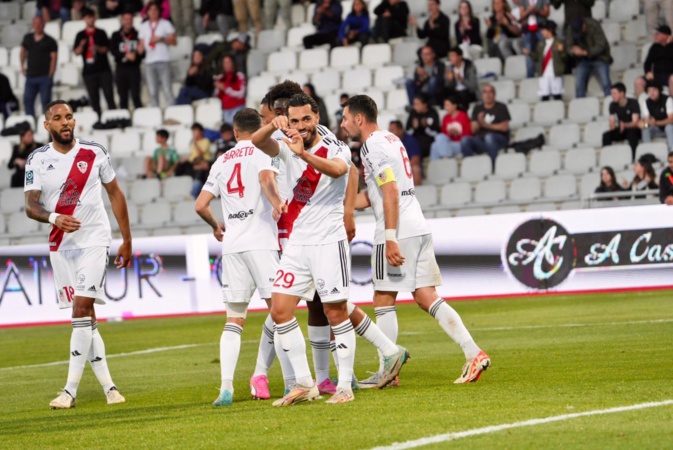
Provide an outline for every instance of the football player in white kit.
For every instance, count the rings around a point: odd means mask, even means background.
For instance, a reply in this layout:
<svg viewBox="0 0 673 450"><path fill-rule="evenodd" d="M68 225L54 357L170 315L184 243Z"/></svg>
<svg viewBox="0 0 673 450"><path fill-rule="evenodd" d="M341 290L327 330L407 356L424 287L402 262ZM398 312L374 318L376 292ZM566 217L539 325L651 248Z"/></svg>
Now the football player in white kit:
<svg viewBox="0 0 673 450"><path fill-rule="evenodd" d="M255 109L245 108L234 115L234 133L237 143L235 147L219 157L212 166L209 176L196 202L195 210L213 229L214 236L222 243L222 273L223 295L227 311L227 321L220 339L221 386L220 393L213 406L231 405L233 400L233 379L241 344L241 335L247 313L248 304L255 290L269 303L271 296L271 289L279 258L276 221L288 208L279 195L275 180L278 163L255 147L250 141L251 135L261 127L261 118ZM210 202L217 196L221 198L224 220L224 224L219 223L211 211ZM257 398L269 398L268 385L265 393L252 393Z"/></svg>
<svg viewBox="0 0 673 450"><path fill-rule="evenodd" d="M302 93L292 97L287 106L288 117L278 116L253 135L252 143L271 156L281 158L286 164L288 185L292 187L292 198L288 204L289 226L289 239L284 251L274 284L272 302L272 315L283 351L287 352L296 376L296 385L281 399L274 402L274 406L285 406L302 401L311 401L320 394L308 366L305 341L293 312L299 300L313 297L316 290L322 299L324 310L335 336L339 365L339 378L336 393L329 399L328 403L345 403L354 399L351 387L355 349L355 333L349 317L347 304L350 275L350 254L343 220L345 194L350 163L350 151L345 144L321 136L317 131L318 119L318 107L314 100ZM393 355L386 357L384 375L392 381L408 357L406 349L397 347ZM272 134L280 128L288 137L281 142L272 138Z"/></svg>
<svg viewBox="0 0 673 450"><path fill-rule="evenodd" d="M356 209L362 209L373 205L376 221L376 227L372 257L372 267L374 290L374 303L378 324L394 343L397 338L397 321L395 303L398 291L411 292L417 304L436 319L444 331L463 349L466 359L461 375L454 383L476 382L481 373L489 367L491 362L487 354L476 345L457 312L447 304L438 294L435 287L441 284L441 275L435 257L431 234L415 195L412 171L406 151L401 141L392 133L379 129L377 125L378 110L374 101L366 95L357 95L344 102L342 126L353 140L363 143L361 150L367 190L359 194ZM382 362L379 371L367 380L360 381L361 387L375 387L383 372Z"/></svg>
<svg viewBox="0 0 673 450"><path fill-rule="evenodd" d="M25 206L27 217L40 222L53 224L49 236L50 258L61 308L72 308L72 327L69 368L65 389L50 404L51 409L65 409L74 407L78 388L87 359L103 388L108 404L126 402L112 381L107 364L104 343L98 331L94 303L105 304L105 280L111 240L111 227L101 196L101 186L105 188L122 235L122 242L114 262L118 269L128 266L132 253L131 236L125 197L118 184L106 148L96 143L74 138L75 121L71 107L65 101L56 100L46 106L44 127L52 137L52 142L34 151L27 159L25 181Z"/></svg>

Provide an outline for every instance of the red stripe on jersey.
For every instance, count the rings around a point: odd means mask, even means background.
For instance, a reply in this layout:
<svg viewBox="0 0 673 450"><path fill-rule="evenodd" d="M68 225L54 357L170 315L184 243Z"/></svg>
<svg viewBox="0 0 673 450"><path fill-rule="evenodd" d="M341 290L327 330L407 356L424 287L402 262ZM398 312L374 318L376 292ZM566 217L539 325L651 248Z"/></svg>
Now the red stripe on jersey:
<svg viewBox="0 0 673 450"><path fill-rule="evenodd" d="M322 174L314 169L311 165L307 165L305 170L293 189L293 197L288 206L288 210L285 215L284 222L287 232L287 238L291 235L295 221L316 190ZM314 153L318 157L326 158L329 150L323 146Z"/></svg>
<svg viewBox="0 0 673 450"><path fill-rule="evenodd" d="M70 171L62 189L55 210L56 213L67 215L72 215L76 208L83 189L89 177L93 167L95 158L95 151L87 149L80 149L76 156ZM51 230L49 239L50 251L58 251L63 238L64 232L54 225Z"/></svg>

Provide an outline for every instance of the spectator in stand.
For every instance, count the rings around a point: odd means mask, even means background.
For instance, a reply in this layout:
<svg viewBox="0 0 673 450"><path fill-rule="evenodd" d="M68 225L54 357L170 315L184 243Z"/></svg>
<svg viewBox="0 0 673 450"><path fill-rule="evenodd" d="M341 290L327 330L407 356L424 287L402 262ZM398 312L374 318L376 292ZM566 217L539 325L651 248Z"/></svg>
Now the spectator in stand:
<svg viewBox="0 0 673 450"><path fill-rule="evenodd" d="M398 120L394 120L389 123L388 131L392 133L398 137L406 150L409 159L415 186L418 186L422 184L422 161L420 147L418 142L415 137L405 132L402 122Z"/></svg>
<svg viewBox="0 0 673 450"><path fill-rule="evenodd" d="M171 4L170 0L148 0L143 7L141 11L141 16L143 20L147 20L149 18L148 11L150 5L154 3L158 4L160 9L160 18L170 21L171 19Z"/></svg>
<svg viewBox="0 0 673 450"><path fill-rule="evenodd" d="M653 162L656 162L656 158L651 154L644 154L634 163L634 178L629 185L625 180L624 185L625 190L630 190L634 192L641 191L659 189L659 185L657 183L657 179L655 171L653 167ZM634 196L633 199L643 199L647 196L639 195L641 196Z"/></svg>
<svg viewBox="0 0 673 450"><path fill-rule="evenodd" d="M413 100L412 109L408 117L406 128L407 132L415 137L418 142L421 152L423 158L428 157L430 153L430 149L435 137L440 131L440 123L437 111L429 105L429 98L424 94L418 94Z"/></svg>
<svg viewBox="0 0 673 450"><path fill-rule="evenodd" d="M145 68L147 85L150 96L151 106L159 106L159 88L163 91L166 106L174 104L174 97L172 89L172 82L169 49L169 45L173 46L177 44L175 29L170 21L161 18L162 10L158 2L150 2L147 6L147 13L148 19L140 25L138 53L145 55Z"/></svg>
<svg viewBox="0 0 673 450"><path fill-rule="evenodd" d="M233 0L233 4L235 17L238 24L238 32L248 32L248 17L249 15L254 25L256 33L258 34L262 31L263 27L261 19L261 7L260 0Z"/></svg>
<svg viewBox="0 0 673 450"><path fill-rule="evenodd" d="M217 29L226 41L230 30L234 28L236 21L234 16L232 0L202 0L199 10L194 17L194 27L197 35L202 35L207 33L209 28L209 24L216 23Z"/></svg>
<svg viewBox="0 0 673 450"><path fill-rule="evenodd" d="M194 0L170 0L172 22L176 30L176 35L194 37Z"/></svg>
<svg viewBox="0 0 673 450"><path fill-rule="evenodd" d="M25 167L28 156L36 149L44 145L43 144L35 142L33 131L28 127L21 129L19 133L20 138L20 142L13 147L12 154L7 164L8 169L15 169L14 175L12 174L10 182L10 187L14 188L23 187L25 179Z"/></svg>
<svg viewBox="0 0 673 450"><path fill-rule="evenodd" d="M646 18L647 26L649 32L653 32L658 28L660 21L659 22L660 15L663 15L666 23L669 27L673 27L673 0L644 0L644 10ZM654 39L656 42L656 36L652 36Z"/></svg>
<svg viewBox="0 0 673 450"><path fill-rule="evenodd" d="M648 81L647 88L648 98L641 105L642 118L640 125L643 143L647 143L651 142L653 137L663 136L666 138L669 151L673 151L673 98L662 94L660 85L653 81Z"/></svg>
<svg viewBox="0 0 673 450"><path fill-rule="evenodd" d="M571 32L570 28L572 23L578 18L592 18L592 7L594 6L595 0L551 0L550 3L556 9L564 8L564 35L567 37Z"/></svg>
<svg viewBox="0 0 673 450"><path fill-rule="evenodd" d="M234 59L231 55L225 55L222 60L223 73L215 80L215 87L217 90L217 97L220 98L222 107L222 119L223 123L233 124L233 116L241 109L245 106L246 97L246 77L242 72L238 71L236 63Z"/></svg>
<svg viewBox="0 0 673 450"><path fill-rule="evenodd" d="M458 100L455 96L451 96L444 100L444 108L446 113L442 121L441 133L436 136L430 150L430 159L431 161L443 158L448 158L456 156L461 153L461 144L462 138L473 136L470 120L466 112L460 109Z"/></svg>
<svg viewBox="0 0 673 450"><path fill-rule="evenodd" d="M503 63L507 57L514 55L516 52L514 44L521 35L521 29L517 20L512 13L509 5L506 0L493 0L492 5L492 10L493 14L486 20L487 30L487 52L489 57L499 57Z"/></svg>
<svg viewBox="0 0 673 450"><path fill-rule="evenodd" d="M414 78L406 80L406 89L410 104L413 103L413 99L420 93L425 94L433 103L439 100L439 98L444 88L444 79L445 67L443 63L437 60L433 47L426 45L420 50L420 60L414 73Z"/></svg>
<svg viewBox="0 0 673 450"><path fill-rule="evenodd" d="M207 179L210 168L210 162L213 158L211 150L211 143L208 139L204 137L204 127L199 123L194 123L191 128L193 134L193 138L190 144L189 155L188 161L191 167L191 171L193 180L193 185L191 194L195 199L200 192L203 185Z"/></svg>
<svg viewBox="0 0 673 450"><path fill-rule="evenodd" d="M123 13L120 19L121 25L120 30L114 32L110 40L110 49L116 61L115 80L120 101L120 108L127 109L129 104L128 98L130 93L135 108L142 108L141 95L141 74L140 65L142 57L138 53L138 47L139 41L138 32L133 26L133 14L127 11Z"/></svg>
<svg viewBox="0 0 673 450"><path fill-rule="evenodd" d="M87 8L81 11L87 28L76 34L74 42L74 54L82 56L83 64L83 79L88 95L91 106L100 118L102 113L100 102L100 91L103 90L108 109L116 109L113 90L113 78L108 58L108 53L110 46L110 42L104 30L95 27L96 18L93 9Z"/></svg>
<svg viewBox="0 0 673 450"><path fill-rule="evenodd" d="M273 29L276 23L278 12L282 19L286 30L289 30L292 26L292 0L265 0L263 5L264 9L264 24L266 29Z"/></svg>
<svg viewBox="0 0 673 450"><path fill-rule="evenodd" d="M661 203L668 205L673 205L673 151L669 153L667 158L668 166L662 170L659 183L659 198Z"/></svg>
<svg viewBox="0 0 673 450"><path fill-rule="evenodd" d="M181 89L176 100L176 104L181 105L185 104L190 105L193 101L211 97L214 89L213 76L207 66L205 57L199 49L194 49L192 56L192 60L185 79L184 85Z"/></svg>
<svg viewBox="0 0 673 450"><path fill-rule="evenodd" d="M535 52L538 42L543 39L539 27L545 24L550 12L550 6L548 0L520 0L519 6L520 10L520 17L522 32L522 51L526 56L527 74L529 78L535 77L535 65L530 53Z"/></svg>
<svg viewBox="0 0 673 450"><path fill-rule="evenodd" d="M220 156L236 146L236 142L233 130L233 126L225 122L220 128L220 138L215 141L216 153L213 158L211 165Z"/></svg>
<svg viewBox="0 0 673 450"><path fill-rule="evenodd" d="M487 84L482 87L482 102L477 104L472 111L471 124L471 130L475 137L464 137L461 141L461 152L464 157L471 156L477 154L487 153L491 158L494 164L499 150L506 148L509 142L509 123L511 119L508 108L505 104L496 101L496 92L494 86Z"/></svg>
<svg viewBox="0 0 673 450"><path fill-rule="evenodd" d="M176 168L178 168L179 156L176 150L168 145L169 134L167 130L163 129L156 130L156 142L158 146L155 150L153 156L145 158L144 169L145 178L159 178L161 179L175 175Z"/></svg>
<svg viewBox="0 0 673 450"><path fill-rule="evenodd" d="M538 94L543 102L552 99L561 101L564 90L563 81L563 75L565 72L565 62L566 56L565 47L562 41L556 39L556 23L552 21L547 21L542 25L540 25L540 30L544 39L540 41L531 57L537 64L536 68L539 80Z"/></svg>
<svg viewBox="0 0 673 450"><path fill-rule="evenodd" d="M33 33L29 33L24 36L21 46L20 58L22 74L26 77L24 91L24 107L27 115L35 116L35 101L39 92L43 111L51 100L53 83L53 76L56 69L58 45L54 39L44 33L44 20L36 16L33 20Z"/></svg>
<svg viewBox="0 0 673 450"><path fill-rule="evenodd" d="M598 187L596 188L595 193L599 193L620 192L624 190L617 182L615 173L612 167L606 166L601 169L601 181ZM600 201L619 200L619 197L604 197L596 199Z"/></svg>
<svg viewBox="0 0 673 450"><path fill-rule="evenodd" d="M370 21L368 8L364 0L354 0L351 11L347 16L345 20L341 23L338 34L339 43L345 47L358 42L365 46L369 42L370 34Z"/></svg>
<svg viewBox="0 0 673 450"><path fill-rule="evenodd" d="M571 33L568 34L566 42L566 50L576 65L576 98L585 97L589 78L592 72L595 72L602 87L605 96L609 95L611 87L609 68L612 61L609 44L600 23L590 18L577 18L571 25Z"/></svg>
<svg viewBox="0 0 673 450"><path fill-rule="evenodd" d="M211 72L215 75L220 75L222 72L222 60L226 54L233 57L239 70L245 74L246 70L247 55L250 50L250 35L247 33L237 33L231 40L224 42L219 42L213 45L208 52L206 58L206 62Z"/></svg>
<svg viewBox="0 0 673 450"><path fill-rule="evenodd" d="M322 0L316 4L312 22L316 29L316 33L303 37L304 48L309 49L319 45L329 44L331 48L336 45L339 31L342 21L342 8L340 0Z"/></svg>
<svg viewBox="0 0 673 450"><path fill-rule="evenodd" d="M321 97L317 95L314 85L311 83L307 83L302 86L303 92L314 100L315 100L318 105L319 109L319 124L329 128L330 123L329 120L329 114L326 107L325 103Z"/></svg>
<svg viewBox="0 0 673 450"><path fill-rule="evenodd" d="M641 85L640 90L645 90L646 80L657 82L661 86L669 86L669 92L673 92L673 42L671 42L671 28L666 25L661 25L656 28L654 35L654 41L649 50L644 63L644 68L645 76L636 80L636 83Z"/></svg>
<svg viewBox="0 0 673 450"><path fill-rule="evenodd" d="M482 46L482 40L480 30L480 23L478 18L474 17L472 7L470 1L464 0L459 3L458 11L459 15L458 20L454 26L456 39L456 45L462 48L463 52L469 60L471 59L469 51L471 45Z"/></svg>
<svg viewBox="0 0 673 450"><path fill-rule="evenodd" d="M335 122L338 130L336 131L342 131L341 124L341 123L343 119L343 107L339 106L339 108L335 113ZM347 101L349 97L350 96L346 93L342 93L340 96L339 105L341 105ZM344 134L347 136L347 133ZM346 142L346 140L343 141Z"/></svg>
<svg viewBox="0 0 673 450"><path fill-rule="evenodd" d="M402 37L406 35L409 16L409 9L405 0L382 0L380 4L374 9L374 13L377 17L374 24L373 35L376 41L380 43L386 43L391 39Z"/></svg>
<svg viewBox="0 0 673 450"><path fill-rule="evenodd" d="M422 28L418 26L417 19L413 16L409 16L409 22L416 30L417 37L421 39L427 39L426 44L434 50L435 55L446 55L450 47L450 39L449 35L450 25L450 19L440 10L440 0L428 0L428 18Z"/></svg>
<svg viewBox="0 0 673 450"><path fill-rule="evenodd" d="M72 0L38 0L36 6L37 7L36 16L42 18L46 22L60 18L63 23L71 20L71 14Z"/></svg>
<svg viewBox="0 0 673 450"><path fill-rule="evenodd" d="M459 102L459 107L464 110L468 109L469 103L475 101L479 93L479 83L476 68L473 62L463 58L463 50L459 47L455 47L450 50L448 57L450 63L445 72L445 97L452 95L456 96Z"/></svg>
<svg viewBox="0 0 673 450"><path fill-rule="evenodd" d="M19 110L19 104L18 100L12 90L8 77L2 73L0 73L0 112L5 120L15 111Z"/></svg>
<svg viewBox="0 0 673 450"><path fill-rule="evenodd" d="M635 158L636 148L639 142L641 135L639 126L640 118L640 108L637 100L631 98L627 98L625 85L621 81L612 86L611 91L612 101L609 106L609 124L610 130L603 133L602 144L604 146L610 145L614 142L619 142L627 139Z"/></svg>
<svg viewBox="0 0 673 450"><path fill-rule="evenodd" d="M72 4L71 13L71 20L83 20L83 18L81 14L82 9L87 8L86 4L84 0L73 0Z"/></svg>
<svg viewBox="0 0 673 450"><path fill-rule="evenodd" d="M100 0L98 3L98 14L99 18L109 18L116 17L126 12L133 14L135 14L142 10L143 4L142 0Z"/></svg>

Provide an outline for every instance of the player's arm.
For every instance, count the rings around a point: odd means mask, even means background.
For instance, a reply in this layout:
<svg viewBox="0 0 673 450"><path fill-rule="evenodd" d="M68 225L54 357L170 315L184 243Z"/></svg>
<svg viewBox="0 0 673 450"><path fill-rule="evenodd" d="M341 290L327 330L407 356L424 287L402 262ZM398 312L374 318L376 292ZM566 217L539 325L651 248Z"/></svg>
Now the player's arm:
<svg viewBox="0 0 673 450"><path fill-rule="evenodd" d="M349 177L344 200L344 222L349 242L355 237L356 229L354 214L356 200L358 196L359 180L359 171L352 163L349 172Z"/></svg>
<svg viewBox="0 0 673 450"><path fill-rule="evenodd" d="M251 139L253 145L261 150L268 155L272 157L278 156L280 149L280 145L276 140L272 138L273 133L280 127L283 121L282 119L285 119L285 123L284 127L287 127L287 118L283 116L280 116L275 118L268 124L262 127L254 133Z"/></svg>
<svg viewBox="0 0 673 450"><path fill-rule="evenodd" d="M25 207L26 215L31 219L45 223L51 223L64 232L69 233L76 231L81 227L81 222L73 217L72 216L59 214L46 210L40 201L41 195L41 190L36 189L25 192Z"/></svg>
<svg viewBox="0 0 673 450"><path fill-rule="evenodd" d="M269 170L264 170L259 173L259 179L262 191L274 209L273 214L273 219L278 220L283 213L287 212L287 206L280 196L275 178L276 172Z"/></svg>
<svg viewBox="0 0 673 450"><path fill-rule="evenodd" d="M114 178L108 183L103 183L108 195L113 213L117 221L122 237L122 243L119 248L114 262L117 268L120 269L130 265L132 253L132 242L127 205L124 193L121 189L116 178Z"/></svg>
<svg viewBox="0 0 673 450"><path fill-rule="evenodd" d="M283 139L290 149L304 161L318 171L332 178L339 178L348 173L349 165L346 161L340 158L336 158L328 159L318 156L306 151L300 134L297 130L289 129L284 131L288 137Z"/></svg>
<svg viewBox="0 0 673 450"><path fill-rule="evenodd" d="M405 258L401 253L396 239L399 215L399 192L392 168L388 167L383 169L376 179L378 185L381 190L383 203L386 246L386 258L389 264L394 267L401 266L404 262Z"/></svg>
<svg viewBox="0 0 673 450"><path fill-rule="evenodd" d="M214 236L218 241L222 242L222 235L224 232L224 225L217 220L212 211L210 204L215 197L212 193L206 190L202 190L196 200L195 209L196 213L207 223L212 227Z"/></svg>
<svg viewBox="0 0 673 450"><path fill-rule="evenodd" d="M365 190L357 194L357 196L355 202L354 209L359 210L363 210L371 206L371 202L368 195L368 192Z"/></svg>

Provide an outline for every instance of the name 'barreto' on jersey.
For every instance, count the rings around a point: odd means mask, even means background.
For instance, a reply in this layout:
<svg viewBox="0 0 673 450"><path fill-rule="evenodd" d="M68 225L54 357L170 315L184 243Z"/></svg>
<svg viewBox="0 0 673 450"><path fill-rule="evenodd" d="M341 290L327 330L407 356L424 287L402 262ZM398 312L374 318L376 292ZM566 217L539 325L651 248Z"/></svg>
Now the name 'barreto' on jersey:
<svg viewBox="0 0 673 450"><path fill-rule="evenodd" d="M282 140L280 146L279 158L285 163L287 184L290 189L286 218L289 234L288 245L319 245L333 243L347 238L343 220L344 212L344 201L348 178L348 173L338 178L332 178L317 171L296 155L291 150ZM343 160L350 167L351 163L350 150L346 144L332 137L322 137L319 143L306 151L327 159L337 158Z"/></svg>
<svg viewBox="0 0 673 450"><path fill-rule="evenodd" d="M430 230L424 217L419 203L416 198L411 165L405 147L396 135L387 131L379 130L370 135L361 148L361 155L368 195L376 218L375 244L381 244L385 242L385 225L382 193L377 178L385 183L386 169L391 169L396 181L399 192L399 213L397 239L403 239L428 234Z"/></svg>

